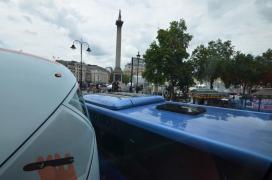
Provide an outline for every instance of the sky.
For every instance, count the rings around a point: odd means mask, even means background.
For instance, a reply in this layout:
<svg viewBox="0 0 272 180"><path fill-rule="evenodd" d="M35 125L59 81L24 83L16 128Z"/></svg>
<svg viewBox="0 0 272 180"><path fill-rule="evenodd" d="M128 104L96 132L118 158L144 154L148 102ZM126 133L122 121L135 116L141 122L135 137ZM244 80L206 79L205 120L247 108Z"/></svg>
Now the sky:
<svg viewBox="0 0 272 180"><path fill-rule="evenodd" d="M177 21L182 18L186 21L187 30L193 37L188 50L190 52L200 44L206 44L210 41L219 39L226 40L231 40L236 50L257 55L265 52L268 48L272 48L272 0L156 0L72 0L0 0L0 47L15 50L19 50L53 60L58 59L80 61L80 51L78 47L76 50L69 49L74 39L82 39L89 43L92 53L83 52L83 61L86 63L99 65L103 67L114 66L115 62L116 28L115 22L118 17L118 12L121 8L123 24L122 31L122 52L121 63L122 67L131 60L131 57L135 57L138 51L143 54L149 46L156 38L158 29L164 29L168 28L171 21Z"/></svg>

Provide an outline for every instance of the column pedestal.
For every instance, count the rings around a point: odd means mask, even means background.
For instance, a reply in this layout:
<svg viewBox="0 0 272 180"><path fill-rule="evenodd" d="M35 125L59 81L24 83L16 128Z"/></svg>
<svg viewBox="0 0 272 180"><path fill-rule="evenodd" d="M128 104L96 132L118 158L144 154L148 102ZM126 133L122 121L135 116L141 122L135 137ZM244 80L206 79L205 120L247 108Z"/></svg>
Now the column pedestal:
<svg viewBox="0 0 272 180"><path fill-rule="evenodd" d="M114 72L113 80L116 81L122 82L122 72L121 68L116 68L115 67Z"/></svg>

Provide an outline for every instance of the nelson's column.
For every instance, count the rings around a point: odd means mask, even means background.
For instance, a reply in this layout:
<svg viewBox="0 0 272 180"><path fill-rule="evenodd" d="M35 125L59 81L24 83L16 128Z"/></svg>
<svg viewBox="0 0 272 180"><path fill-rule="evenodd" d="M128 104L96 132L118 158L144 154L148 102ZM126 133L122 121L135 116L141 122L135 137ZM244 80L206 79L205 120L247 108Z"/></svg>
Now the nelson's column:
<svg viewBox="0 0 272 180"><path fill-rule="evenodd" d="M121 59L121 38L123 21L121 19L121 12L119 9L119 13L118 20L116 20L117 31L116 48L116 59L114 73L114 79L112 80L117 81L122 81L122 71L120 67Z"/></svg>

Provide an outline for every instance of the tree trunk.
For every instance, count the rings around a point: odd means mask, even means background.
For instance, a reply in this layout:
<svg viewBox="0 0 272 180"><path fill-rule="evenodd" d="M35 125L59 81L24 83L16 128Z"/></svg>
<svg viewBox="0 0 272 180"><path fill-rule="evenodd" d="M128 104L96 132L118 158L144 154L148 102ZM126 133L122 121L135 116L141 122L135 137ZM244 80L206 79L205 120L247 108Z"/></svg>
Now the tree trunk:
<svg viewBox="0 0 272 180"><path fill-rule="evenodd" d="M252 91L252 86L249 86L248 89L248 94L250 95Z"/></svg>
<svg viewBox="0 0 272 180"><path fill-rule="evenodd" d="M245 95L246 85L243 85L243 90L242 95L244 96Z"/></svg>
<svg viewBox="0 0 272 180"><path fill-rule="evenodd" d="M182 90L183 98L185 98L186 99L188 94L186 93L188 93L187 88L187 86L185 86Z"/></svg>
<svg viewBox="0 0 272 180"><path fill-rule="evenodd" d="M242 92L243 97L242 95L244 102L243 100L244 106L245 108L246 106L246 100L245 95L246 85L243 85L243 94Z"/></svg>
<svg viewBox="0 0 272 180"><path fill-rule="evenodd" d="M155 84L153 87L153 94L158 95L158 84Z"/></svg>
<svg viewBox="0 0 272 180"><path fill-rule="evenodd" d="M174 101L172 100L174 100L174 89L172 85L170 87L170 100Z"/></svg>
<svg viewBox="0 0 272 180"><path fill-rule="evenodd" d="M175 100L175 96L174 87L172 82L170 82L169 89L170 96L170 100L174 101Z"/></svg>
<svg viewBox="0 0 272 180"><path fill-rule="evenodd" d="M213 89L213 85L214 81L213 79L210 79L210 89Z"/></svg>

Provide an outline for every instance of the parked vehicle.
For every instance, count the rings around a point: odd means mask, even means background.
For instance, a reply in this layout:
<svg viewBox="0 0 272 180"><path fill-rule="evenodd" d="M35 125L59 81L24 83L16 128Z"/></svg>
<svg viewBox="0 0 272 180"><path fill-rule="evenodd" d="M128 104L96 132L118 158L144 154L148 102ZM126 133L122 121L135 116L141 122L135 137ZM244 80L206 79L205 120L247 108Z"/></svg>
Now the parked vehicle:
<svg viewBox="0 0 272 180"><path fill-rule="evenodd" d="M272 179L272 173L271 165L272 159L272 114L197 105L191 104L168 102L164 100L161 96L151 96L135 94L128 94L117 93L113 94L86 95L84 97L91 119L97 134L98 149L103 160L101 164L103 168L102 174L110 179L119 174L119 179L161 179L212 180L216 179L229 180L244 179L249 180ZM116 172L109 175L113 168Z"/></svg>
<svg viewBox="0 0 272 180"><path fill-rule="evenodd" d="M95 133L89 120L85 104L75 78L71 72L64 66L36 56L8 50L0 49L0 80L1 84L0 93L0 163L0 180L38 180L84 179L99 180L99 168Z"/></svg>

